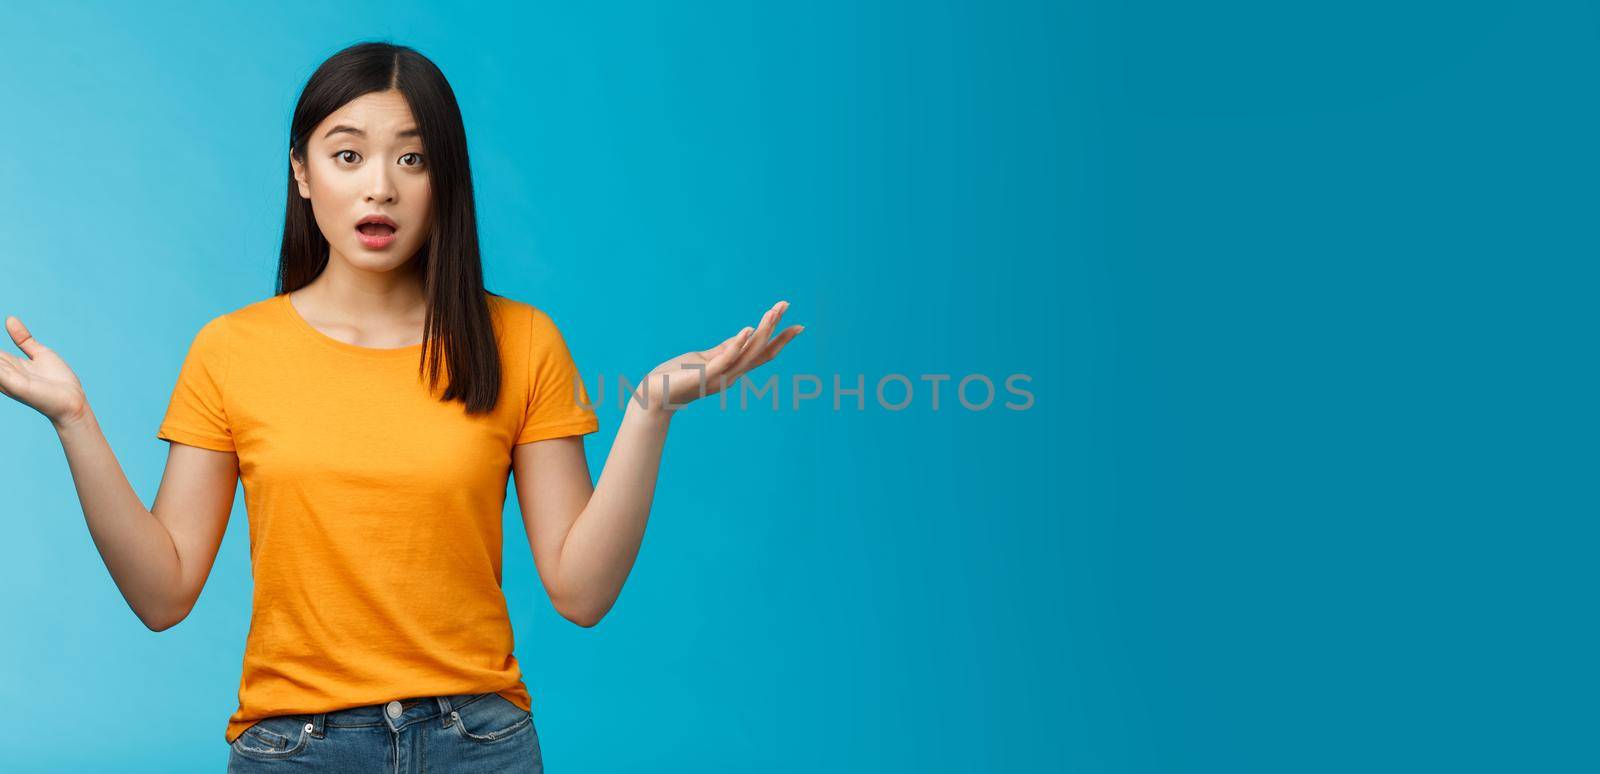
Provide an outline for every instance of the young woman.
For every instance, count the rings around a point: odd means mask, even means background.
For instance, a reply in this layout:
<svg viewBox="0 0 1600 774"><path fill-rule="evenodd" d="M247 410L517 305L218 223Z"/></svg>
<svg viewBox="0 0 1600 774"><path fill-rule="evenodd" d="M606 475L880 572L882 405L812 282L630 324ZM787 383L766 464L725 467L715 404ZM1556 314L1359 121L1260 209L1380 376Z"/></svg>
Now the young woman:
<svg viewBox="0 0 1600 774"><path fill-rule="evenodd" d="M803 327L773 333L787 304L713 347L672 358L648 373L630 398L598 484L592 486L582 438L599 424L563 337L544 310L484 290L464 129L454 94L434 63L407 47L363 42L334 55L311 76L292 115L286 220L275 296L210 319L192 341L157 436L172 442L155 504L147 511L120 469L73 371L13 316L5 327L26 358L0 352L0 392L48 416L60 435L92 538L129 606L151 630L162 631L186 618L210 573L240 480L245 490L255 593L237 707L227 724L231 772L285 765L324 771L542 771L541 754L501 587L501 516L508 474L514 481L540 579L557 611L580 626L593 626L614 605L642 542L666 432L676 408L722 389L775 356Z"/></svg>

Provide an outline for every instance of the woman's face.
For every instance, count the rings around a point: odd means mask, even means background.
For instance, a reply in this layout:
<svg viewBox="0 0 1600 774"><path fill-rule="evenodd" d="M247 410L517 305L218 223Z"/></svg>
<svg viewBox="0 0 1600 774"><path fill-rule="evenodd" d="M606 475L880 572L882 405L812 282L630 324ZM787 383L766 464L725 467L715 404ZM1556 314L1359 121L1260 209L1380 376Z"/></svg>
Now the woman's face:
<svg viewBox="0 0 1600 774"><path fill-rule="evenodd" d="M330 245L330 260L341 257L355 268L382 273L404 266L426 243L431 223L431 184L423 146L407 102L398 90L368 93L342 106L315 127L308 141L304 165L291 154L291 163L301 196L310 199L316 222ZM397 227L392 230L358 224L372 214L385 216Z"/></svg>

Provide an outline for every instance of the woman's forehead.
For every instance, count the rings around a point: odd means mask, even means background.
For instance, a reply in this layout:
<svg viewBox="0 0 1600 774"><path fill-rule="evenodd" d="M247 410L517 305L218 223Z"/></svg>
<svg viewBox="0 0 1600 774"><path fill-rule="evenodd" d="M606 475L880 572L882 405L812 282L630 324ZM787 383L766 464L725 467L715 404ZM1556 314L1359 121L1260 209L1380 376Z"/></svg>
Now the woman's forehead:
<svg viewBox="0 0 1600 774"><path fill-rule="evenodd" d="M328 140L340 136L365 140L416 139L420 136L408 104L397 91L366 93L336 110L321 123L313 134L313 140Z"/></svg>

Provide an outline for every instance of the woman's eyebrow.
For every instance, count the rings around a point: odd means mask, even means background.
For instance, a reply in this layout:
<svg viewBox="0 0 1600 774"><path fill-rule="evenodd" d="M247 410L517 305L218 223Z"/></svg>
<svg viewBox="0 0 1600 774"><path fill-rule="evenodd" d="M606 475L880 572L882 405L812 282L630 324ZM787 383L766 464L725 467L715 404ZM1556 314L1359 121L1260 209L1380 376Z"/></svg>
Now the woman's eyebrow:
<svg viewBox="0 0 1600 774"><path fill-rule="evenodd" d="M345 125L340 125L332 128L324 135L324 139L328 138L338 133L349 133L363 138L367 136L361 129ZM420 133L417 128L413 127L398 132L396 136L401 138L412 137L420 137Z"/></svg>

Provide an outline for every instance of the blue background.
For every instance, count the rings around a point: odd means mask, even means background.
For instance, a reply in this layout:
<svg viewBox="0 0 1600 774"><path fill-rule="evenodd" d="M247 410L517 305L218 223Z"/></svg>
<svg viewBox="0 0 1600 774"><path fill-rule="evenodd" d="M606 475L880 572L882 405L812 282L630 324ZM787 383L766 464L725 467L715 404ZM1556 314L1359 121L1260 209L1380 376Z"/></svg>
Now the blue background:
<svg viewBox="0 0 1600 774"><path fill-rule="evenodd" d="M784 410L722 411L697 403L674 422L643 551L618 604L592 631L559 618L540 589L513 498L506 509L506 589L547 762L553 771L1566 771L1596 768L1594 292L1600 14L1592 3L1231 2L517 4L281 3L265 9L36 3L0 9L0 314L16 314L77 370L132 486L152 502L167 450L154 436L188 341L206 319L271 295L284 200L288 113L315 65L347 44L375 37L418 47L451 79L467 122L490 289L550 310L585 373L636 376L677 353L713 345L783 298L807 331L765 370L783 378ZM90 539L51 425L21 404L0 401L4 581L0 744L11 772L220 770L249 617L250 579L242 499L198 607L174 630L149 633L122 600ZM1032 409L967 411L952 399L955 379L1031 374ZM800 373L867 379L866 410L822 398L789 410L788 378ZM917 401L900 413L875 406L870 385L890 372L918 381ZM621 415L613 399L587 449L597 474ZM919 374L951 374L935 412Z"/></svg>

